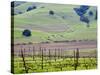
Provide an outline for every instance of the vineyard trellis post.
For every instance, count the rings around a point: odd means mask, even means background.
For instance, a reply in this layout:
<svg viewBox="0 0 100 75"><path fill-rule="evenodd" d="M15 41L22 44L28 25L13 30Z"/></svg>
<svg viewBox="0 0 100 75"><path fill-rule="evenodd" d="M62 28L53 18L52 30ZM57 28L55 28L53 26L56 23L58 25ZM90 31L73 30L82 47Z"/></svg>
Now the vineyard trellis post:
<svg viewBox="0 0 100 75"><path fill-rule="evenodd" d="M51 53L49 48L49 64L51 64Z"/></svg>
<svg viewBox="0 0 100 75"><path fill-rule="evenodd" d="M34 60L35 54L35 50L33 46L33 62Z"/></svg>
<svg viewBox="0 0 100 75"><path fill-rule="evenodd" d="M29 46L29 54L26 50L27 56L32 56L30 55L31 49Z"/></svg>
<svg viewBox="0 0 100 75"><path fill-rule="evenodd" d="M42 70L43 68L43 56L44 58L43 52L43 48L41 49L42 51Z"/></svg>
<svg viewBox="0 0 100 75"><path fill-rule="evenodd" d="M60 49L58 49L58 58L60 58Z"/></svg>
<svg viewBox="0 0 100 75"><path fill-rule="evenodd" d="M74 51L74 67L75 65L75 49Z"/></svg>
<svg viewBox="0 0 100 75"><path fill-rule="evenodd" d="M77 70L79 58L79 49L77 47L76 52L74 49L74 64L75 70Z"/></svg>
<svg viewBox="0 0 100 75"><path fill-rule="evenodd" d="M25 69L25 72L28 73L28 70L26 65L25 58L24 57L26 56L24 56L22 48L21 49L21 54L23 62L23 65ZM25 49L24 50L25 52Z"/></svg>
<svg viewBox="0 0 100 75"><path fill-rule="evenodd" d="M56 48L55 50L55 62L56 60Z"/></svg>

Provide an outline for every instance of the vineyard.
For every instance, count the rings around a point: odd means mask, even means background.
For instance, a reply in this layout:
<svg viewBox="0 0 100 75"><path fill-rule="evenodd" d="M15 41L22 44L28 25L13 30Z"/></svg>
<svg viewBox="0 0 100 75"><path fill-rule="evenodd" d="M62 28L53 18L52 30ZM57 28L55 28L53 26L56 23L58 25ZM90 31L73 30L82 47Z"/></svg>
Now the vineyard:
<svg viewBox="0 0 100 75"><path fill-rule="evenodd" d="M27 73L44 72L51 72L64 71L83 70L96 69L98 64L97 63L97 8L96 6L80 5L60 4L49 3L29 2L18 1L14 1L12 2L11 3L11 72L15 74Z"/></svg>
<svg viewBox="0 0 100 75"><path fill-rule="evenodd" d="M73 42L72 44L71 42L71 46L67 46L70 45L70 43L66 44L68 45L62 44L56 44L58 43L54 44L18 44L14 45L14 49L15 48L13 53L14 55L14 60L12 60L14 65L13 68L14 66L14 73L25 73L42 72L49 72L60 71L77 70L92 69L96 69L97 67L97 63L96 44L95 46L93 42L91 42L91 45L86 46L85 44L88 42L86 42L80 43L76 43L76 46ZM74 48L79 44L81 44L79 48Z"/></svg>

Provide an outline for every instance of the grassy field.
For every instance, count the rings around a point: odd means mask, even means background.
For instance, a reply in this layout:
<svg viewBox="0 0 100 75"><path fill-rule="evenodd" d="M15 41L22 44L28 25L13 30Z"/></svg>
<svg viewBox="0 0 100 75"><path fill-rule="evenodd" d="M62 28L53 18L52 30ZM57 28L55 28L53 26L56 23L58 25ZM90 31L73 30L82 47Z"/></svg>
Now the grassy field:
<svg viewBox="0 0 100 75"><path fill-rule="evenodd" d="M47 41L50 42L57 41L62 40L60 41L66 40L70 40L68 41L73 40L96 40L97 39L96 36L97 36L96 32L96 28L92 28L92 27L88 29L84 27L85 28L82 27L81 26L79 31L78 29L74 31L75 30L71 31L67 32L69 31L65 32L67 31L61 32L47 32L36 30L32 30L32 36L27 38L22 36L22 31L24 30L17 30L16 28L14 35L15 41L17 42L21 41L19 42L26 42L26 43L31 41L31 42L35 43L36 42L43 42Z"/></svg>
<svg viewBox="0 0 100 75"><path fill-rule="evenodd" d="M37 43L42 42L48 42L46 41L50 42L59 40L63 41L61 40L87 40L85 39L90 40L94 40L98 39L96 37L96 33L97 25L96 20L92 19L96 16L88 17L91 19L90 26L91 27L87 28L85 23L80 21L79 18L79 17L73 9L73 8L78 7L80 6L78 5L65 5L53 4L37 3L33 3L29 2L31 3L24 3L20 5L15 7L14 9L23 12L22 14L18 14L11 17L14 17L14 39L16 43L29 42ZM32 31L32 36L27 39L26 37L23 37L22 33L24 29L28 29ZM88 12L92 10L95 16L95 10L94 12L95 8L97 7L92 7L92 5L85 15L88 16ZM33 5L37 6L37 8L27 12L28 11L26 11L28 7L33 6L35 6ZM53 15L49 15L49 11L52 10L56 13Z"/></svg>

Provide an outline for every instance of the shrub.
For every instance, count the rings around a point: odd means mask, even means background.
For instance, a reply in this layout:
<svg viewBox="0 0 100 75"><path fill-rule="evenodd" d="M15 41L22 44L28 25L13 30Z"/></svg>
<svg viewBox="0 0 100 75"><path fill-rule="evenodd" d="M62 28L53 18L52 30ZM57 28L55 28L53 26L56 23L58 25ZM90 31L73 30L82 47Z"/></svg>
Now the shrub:
<svg viewBox="0 0 100 75"><path fill-rule="evenodd" d="M54 15L54 11L50 10L49 13L50 15Z"/></svg>
<svg viewBox="0 0 100 75"><path fill-rule="evenodd" d="M27 11L30 11L37 8L36 6L32 6L28 7Z"/></svg>
<svg viewBox="0 0 100 75"><path fill-rule="evenodd" d="M28 7L27 11L29 11L33 9L32 7Z"/></svg>
<svg viewBox="0 0 100 75"><path fill-rule="evenodd" d="M90 22L88 18L84 16L81 16L80 19L80 21L87 23L87 27L89 27L89 22Z"/></svg>
<svg viewBox="0 0 100 75"><path fill-rule="evenodd" d="M36 9L38 7L34 6L33 5L33 9Z"/></svg>
<svg viewBox="0 0 100 75"><path fill-rule="evenodd" d="M17 13L22 14L21 10L20 12Z"/></svg>
<svg viewBox="0 0 100 75"><path fill-rule="evenodd" d="M31 35L31 31L27 29L23 31L22 35L26 37L32 36Z"/></svg>
<svg viewBox="0 0 100 75"><path fill-rule="evenodd" d="M91 11L89 11L89 16L93 16L93 12Z"/></svg>

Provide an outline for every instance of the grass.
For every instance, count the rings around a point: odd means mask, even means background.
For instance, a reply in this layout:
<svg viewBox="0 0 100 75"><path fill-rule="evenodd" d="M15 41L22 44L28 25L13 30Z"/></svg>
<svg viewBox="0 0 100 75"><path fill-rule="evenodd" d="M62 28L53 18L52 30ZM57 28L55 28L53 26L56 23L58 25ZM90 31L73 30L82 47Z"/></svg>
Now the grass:
<svg viewBox="0 0 100 75"><path fill-rule="evenodd" d="M22 33L23 29L15 28L14 33L14 38L16 39L13 39L18 41L16 42L30 42L30 41L34 43L37 42L43 42L50 41L48 42L57 41L62 40L60 41L67 40L86 40L84 39L91 40L96 40L97 38L96 39L97 34L95 33L97 33L95 23L94 24L92 23L90 28L87 28L84 26L77 25L77 28L76 26L72 26L75 28L72 28L72 32L71 30L69 30L62 32L47 32L38 30L34 30L33 28L32 32L32 36L27 39L26 37L22 36ZM48 40L49 39L51 40Z"/></svg>
<svg viewBox="0 0 100 75"><path fill-rule="evenodd" d="M73 9L73 8L78 7L80 6L76 5L65 5L53 4L37 3L33 3L29 2L30 3L24 3L14 8L15 10L19 10L25 13L21 14L20 14L12 16L13 18L14 16L14 42L20 43L27 42L39 43L40 42L51 42L61 40L61 41L64 40L86 40L84 39L93 40L97 40L96 36L97 30L96 32L97 28L97 24L95 20L93 20L90 22L90 26L91 27L87 28L85 23L84 23L79 20L79 16L77 15ZM28 38L27 38L23 36L22 35L22 31L25 29L30 29L32 32L32 36ZM33 5L35 4L37 7L37 9L32 10L28 12L26 11L28 7ZM49 14L49 10L53 10L55 13L55 15L54 16L50 15ZM94 12L95 15L95 12L94 11L96 7L92 7L92 5L88 11L89 12L90 10ZM61 18L64 16L65 16L65 19ZM88 13L84 14L88 16ZM43 7L45 8L40 8ZM90 18L92 18L91 16Z"/></svg>
<svg viewBox="0 0 100 75"><path fill-rule="evenodd" d="M69 58L63 58L65 59L61 58L60 58L55 61L54 59L50 60L46 58L48 57L44 57L44 59L47 59L43 61L43 69L41 68L42 64L41 58L39 57L35 57L34 61L33 62L33 58L27 57L25 58L26 62L26 65L31 68L29 71L29 73L38 72L46 72L51 71L49 72L62 71L67 71L74 70L74 59L72 58L73 59ZM77 70L93 69L96 69L97 68L96 63L97 63L96 58L91 58L93 61L91 63L90 58L85 58L85 62L88 67L87 69L84 63L84 58L79 58L79 66L78 64ZM13 73L25 73L23 65L23 62L18 62L21 61L22 61L22 59L18 57L19 58L15 58L14 67L15 72Z"/></svg>

